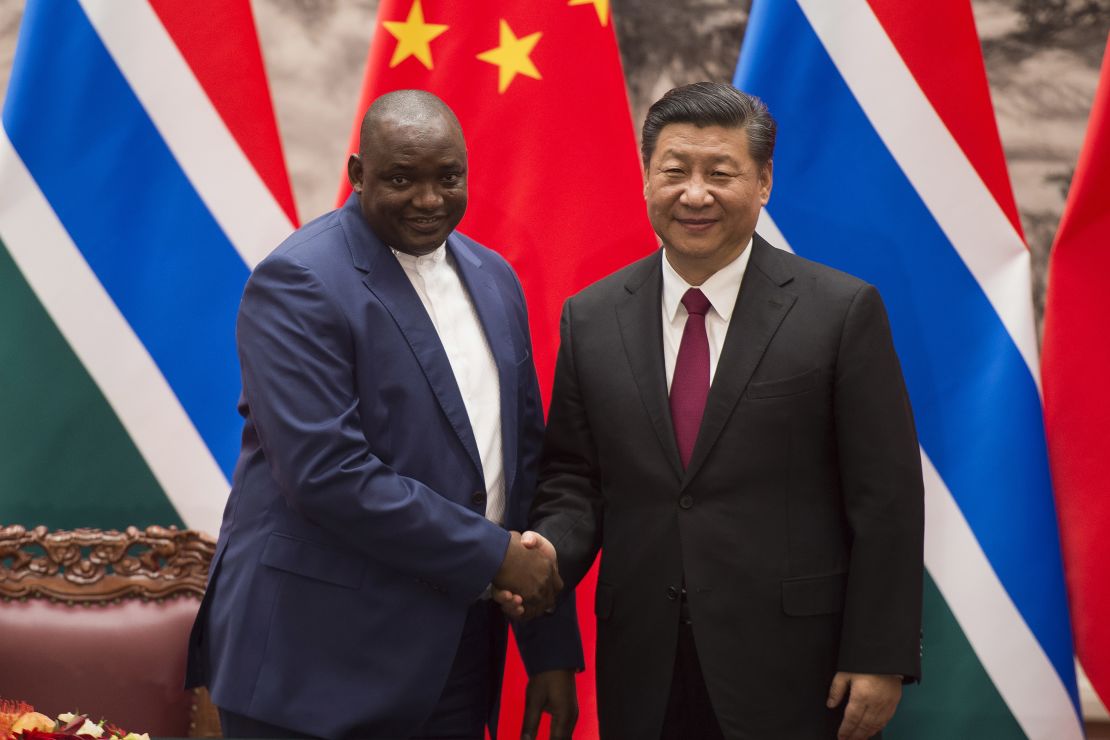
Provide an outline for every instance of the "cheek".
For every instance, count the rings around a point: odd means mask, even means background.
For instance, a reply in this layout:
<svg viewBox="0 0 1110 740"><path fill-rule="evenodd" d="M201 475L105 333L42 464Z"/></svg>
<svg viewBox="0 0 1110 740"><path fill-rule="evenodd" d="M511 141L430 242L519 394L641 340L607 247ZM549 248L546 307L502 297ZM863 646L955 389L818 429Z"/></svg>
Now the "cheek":
<svg viewBox="0 0 1110 740"><path fill-rule="evenodd" d="M452 210L460 211L465 209L468 201L468 197L466 191L450 191L443 194L444 200Z"/></svg>

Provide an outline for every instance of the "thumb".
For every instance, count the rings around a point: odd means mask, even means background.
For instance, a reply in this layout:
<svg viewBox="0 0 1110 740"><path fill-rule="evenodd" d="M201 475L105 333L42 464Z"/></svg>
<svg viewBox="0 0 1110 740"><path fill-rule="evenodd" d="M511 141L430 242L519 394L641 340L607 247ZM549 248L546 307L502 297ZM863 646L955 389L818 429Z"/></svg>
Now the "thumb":
<svg viewBox="0 0 1110 740"><path fill-rule="evenodd" d="M838 671L835 675L831 683L827 703L827 708L833 708L839 705L842 701L848 689L850 681L848 674Z"/></svg>
<svg viewBox="0 0 1110 740"><path fill-rule="evenodd" d="M532 549L540 546L541 542L538 534L533 531L525 531L521 537L521 543L527 548Z"/></svg>

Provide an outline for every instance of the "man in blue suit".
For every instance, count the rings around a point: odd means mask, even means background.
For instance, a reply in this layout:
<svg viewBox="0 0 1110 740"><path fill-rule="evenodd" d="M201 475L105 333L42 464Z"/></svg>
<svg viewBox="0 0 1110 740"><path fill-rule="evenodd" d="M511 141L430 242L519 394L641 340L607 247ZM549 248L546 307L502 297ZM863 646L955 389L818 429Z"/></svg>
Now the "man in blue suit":
<svg viewBox="0 0 1110 740"><path fill-rule="evenodd" d="M529 701L553 714L553 737L569 737L576 717L572 672L583 663L572 598L552 610L561 582L545 548L525 547L519 534L530 506L543 423L522 289L506 260L454 230L467 203L467 156L459 123L446 104L427 92L399 91L375 100L362 124L359 153L347 163L353 194L343 207L300 228L253 271L243 297L236 331L244 384L240 410L245 419L241 451L206 594L189 645L189 683L208 685L229 737L482 738L487 723L493 735L507 633L505 618L488 597L491 586L520 594L529 613L555 611L515 630L530 678Z"/></svg>

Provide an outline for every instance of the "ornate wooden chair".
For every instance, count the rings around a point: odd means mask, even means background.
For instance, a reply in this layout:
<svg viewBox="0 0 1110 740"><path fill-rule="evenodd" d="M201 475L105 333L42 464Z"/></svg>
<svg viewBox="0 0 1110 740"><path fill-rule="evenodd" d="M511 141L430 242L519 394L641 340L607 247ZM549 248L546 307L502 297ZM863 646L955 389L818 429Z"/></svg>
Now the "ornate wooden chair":
<svg viewBox="0 0 1110 740"><path fill-rule="evenodd" d="M142 530L132 527L125 531L85 529L48 531L46 527L0 526L0 696L27 701L49 717L68 711L87 712L95 721L101 717L130 730L166 737L219 737L218 717L205 692L183 690L187 639L204 590L207 572L216 547L213 539L201 533L153 526Z"/></svg>

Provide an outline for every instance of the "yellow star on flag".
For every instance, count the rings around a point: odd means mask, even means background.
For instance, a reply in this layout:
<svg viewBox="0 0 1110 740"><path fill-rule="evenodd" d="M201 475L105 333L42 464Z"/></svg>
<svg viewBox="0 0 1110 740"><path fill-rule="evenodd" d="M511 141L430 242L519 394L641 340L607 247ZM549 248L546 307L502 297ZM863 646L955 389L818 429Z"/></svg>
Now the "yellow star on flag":
<svg viewBox="0 0 1110 740"><path fill-rule="evenodd" d="M570 6L588 5L592 4L595 8L599 21L602 26L606 26L608 22L609 12L609 0L570 0L568 4Z"/></svg>
<svg viewBox="0 0 1110 740"><path fill-rule="evenodd" d="M407 18L404 22L392 21L383 21L383 25L389 33L397 39L397 45L389 65L391 69L411 56L416 58L430 71L433 67L430 42L448 29L447 25L426 23L420 0L414 0Z"/></svg>
<svg viewBox="0 0 1110 740"><path fill-rule="evenodd" d="M499 93L503 93L518 73L536 79L543 79L529 56L541 37L543 32L537 32L521 38L517 38L505 20L500 19L500 39L498 47L477 55L478 59L499 67Z"/></svg>

